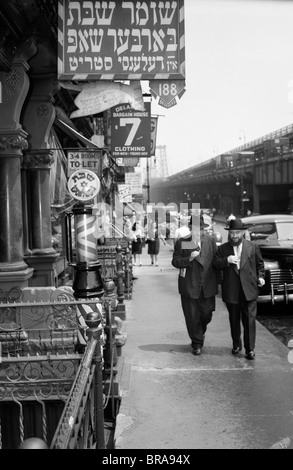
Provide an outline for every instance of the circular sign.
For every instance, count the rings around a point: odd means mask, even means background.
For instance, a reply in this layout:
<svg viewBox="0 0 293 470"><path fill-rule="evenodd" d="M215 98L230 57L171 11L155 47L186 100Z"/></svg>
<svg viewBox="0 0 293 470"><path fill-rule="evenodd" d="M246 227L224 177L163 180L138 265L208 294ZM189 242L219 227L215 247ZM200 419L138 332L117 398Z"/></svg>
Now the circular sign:
<svg viewBox="0 0 293 470"><path fill-rule="evenodd" d="M95 197L99 193L100 189L100 181L97 175L93 171L84 169L85 170L78 170L73 173L69 178L67 183L68 189L72 197L80 201L87 201Z"/></svg>

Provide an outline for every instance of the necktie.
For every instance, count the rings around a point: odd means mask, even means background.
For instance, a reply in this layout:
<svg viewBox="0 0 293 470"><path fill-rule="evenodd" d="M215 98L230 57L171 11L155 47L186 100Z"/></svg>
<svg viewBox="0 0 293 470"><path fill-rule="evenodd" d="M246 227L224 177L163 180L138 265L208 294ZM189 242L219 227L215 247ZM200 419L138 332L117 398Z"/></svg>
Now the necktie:
<svg viewBox="0 0 293 470"><path fill-rule="evenodd" d="M236 251L238 259L237 264L237 268L240 269L240 262L241 254L241 250L240 246L237 246L236 249Z"/></svg>

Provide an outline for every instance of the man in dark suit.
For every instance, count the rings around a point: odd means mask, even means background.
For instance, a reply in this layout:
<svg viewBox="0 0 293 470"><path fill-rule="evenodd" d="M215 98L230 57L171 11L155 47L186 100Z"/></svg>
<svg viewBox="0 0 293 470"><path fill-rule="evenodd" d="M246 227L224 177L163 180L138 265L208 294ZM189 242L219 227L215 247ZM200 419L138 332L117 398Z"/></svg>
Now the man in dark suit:
<svg viewBox="0 0 293 470"><path fill-rule="evenodd" d="M247 359L255 359L256 322L257 308L258 287L265 284L264 262L258 245L244 238L244 234L246 229L241 220L236 218L231 220L225 230L229 230L229 240L218 248L213 264L217 270L221 270L223 274L222 289L222 299L226 304L229 314L229 319L232 341L233 345L232 350L232 354L237 354L242 350L241 331L241 320L243 327L243 337L245 350Z"/></svg>
<svg viewBox="0 0 293 470"><path fill-rule="evenodd" d="M178 278L178 288L181 299L181 303L185 319L188 334L191 340L192 352L196 355L200 355L204 342L206 329L208 324L212 318L212 314L215 309L215 297L218 291L217 273L212 264L217 248L216 242L212 236L208 235L204 229L205 224L202 216L197 215L192 215L190 222L190 235L178 239L175 244L172 260L172 265L180 270Z"/></svg>

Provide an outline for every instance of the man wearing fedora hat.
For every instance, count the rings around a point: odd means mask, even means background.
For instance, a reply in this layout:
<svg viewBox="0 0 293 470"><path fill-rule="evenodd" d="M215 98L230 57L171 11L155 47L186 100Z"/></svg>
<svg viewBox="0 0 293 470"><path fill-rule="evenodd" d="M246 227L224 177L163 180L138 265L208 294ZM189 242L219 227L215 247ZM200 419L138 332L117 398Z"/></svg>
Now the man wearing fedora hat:
<svg viewBox="0 0 293 470"><path fill-rule="evenodd" d="M258 245L244 238L246 228L243 224L241 219L236 218L230 220L228 225L225 229L229 231L229 237L228 242L223 244L219 247L214 259L213 265L217 270L221 270L223 274L222 287L222 298L228 309L231 334L233 347L232 348L232 354L237 354L242 350L241 331L241 321L243 326L243 338L245 351L247 359L255 359L256 324L257 306L258 288L265 284L264 262Z"/></svg>
<svg viewBox="0 0 293 470"><path fill-rule="evenodd" d="M215 297L218 291L218 286L217 273L212 264L217 248L215 239L204 231L206 225L202 216L196 215L192 215L189 224L190 232L187 236L179 238L175 243L172 261L174 267L179 269L178 284L178 288L181 299L181 304L185 319L188 334L191 340L192 352L195 355L200 355L204 342L206 329L208 324L212 318L212 314L215 309Z"/></svg>

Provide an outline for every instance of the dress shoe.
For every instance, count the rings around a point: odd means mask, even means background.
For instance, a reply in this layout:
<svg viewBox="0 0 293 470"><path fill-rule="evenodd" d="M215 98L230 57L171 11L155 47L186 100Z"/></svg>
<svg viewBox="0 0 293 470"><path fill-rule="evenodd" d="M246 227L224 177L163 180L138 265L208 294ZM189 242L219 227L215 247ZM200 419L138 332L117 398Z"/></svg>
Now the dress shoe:
<svg viewBox="0 0 293 470"><path fill-rule="evenodd" d="M233 355L237 355L241 350L242 348L238 346L239 347L234 348L234 346L231 351Z"/></svg>
<svg viewBox="0 0 293 470"><path fill-rule="evenodd" d="M255 358L255 352L253 351L249 351L246 355L245 357L250 360L254 360Z"/></svg>
<svg viewBox="0 0 293 470"><path fill-rule="evenodd" d="M192 354L196 355L200 355L201 353L201 348L199 347L195 347L197 348L193 348L192 353Z"/></svg>

